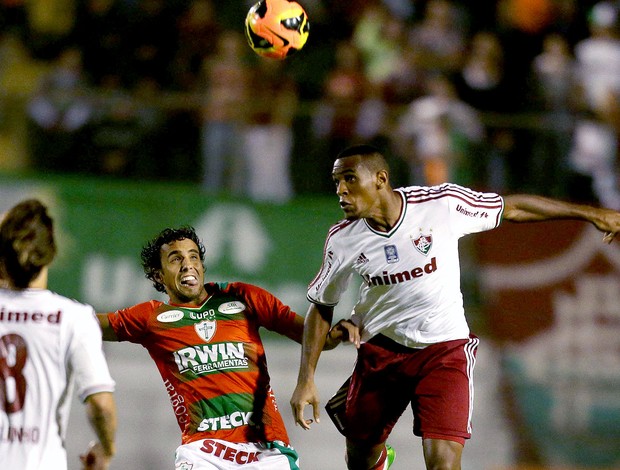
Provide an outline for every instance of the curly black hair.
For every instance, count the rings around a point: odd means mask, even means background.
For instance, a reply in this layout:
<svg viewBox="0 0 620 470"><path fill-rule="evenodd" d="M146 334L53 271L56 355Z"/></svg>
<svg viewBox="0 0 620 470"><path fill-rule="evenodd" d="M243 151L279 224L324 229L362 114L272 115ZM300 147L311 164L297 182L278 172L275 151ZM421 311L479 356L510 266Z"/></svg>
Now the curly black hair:
<svg viewBox="0 0 620 470"><path fill-rule="evenodd" d="M161 260L161 247L174 241L186 239L192 240L197 246L199 251L200 260L204 262L205 248L196 233L194 228L190 226L185 226L175 229L171 228L167 228L163 230L153 239L144 246L141 252L141 262L146 278L150 280L157 291L161 292L165 292L165 286L156 279L156 275L162 267Z"/></svg>

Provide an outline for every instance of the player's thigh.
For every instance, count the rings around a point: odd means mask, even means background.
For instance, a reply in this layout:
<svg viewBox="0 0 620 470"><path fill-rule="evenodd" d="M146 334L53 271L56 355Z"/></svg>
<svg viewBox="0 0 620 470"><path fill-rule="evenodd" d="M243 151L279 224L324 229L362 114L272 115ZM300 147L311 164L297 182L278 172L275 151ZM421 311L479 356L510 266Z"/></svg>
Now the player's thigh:
<svg viewBox="0 0 620 470"><path fill-rule="evenodd" d="M429 353L429 359L426 363L416 387L415 398L412 402L412 408L414 415L414 433L421 437L443 439L458 438L457 443L471 437L471 419L473 407L473 369L475 362L475 349L477 345L477 337L469 340L454 341L431 347L424 353Z"/></svg>
<svg viewBox="0 0 620 470"><path fill-rule="evenodd" d="M394 426L409 404L411 399L413 388L411 379L402 374L398 373L398 358L390 352L365 342L360 349L353 374L347 399L345 416L346 426L346 436L350 441L363 443L370 446L385 442Z"/></svg>

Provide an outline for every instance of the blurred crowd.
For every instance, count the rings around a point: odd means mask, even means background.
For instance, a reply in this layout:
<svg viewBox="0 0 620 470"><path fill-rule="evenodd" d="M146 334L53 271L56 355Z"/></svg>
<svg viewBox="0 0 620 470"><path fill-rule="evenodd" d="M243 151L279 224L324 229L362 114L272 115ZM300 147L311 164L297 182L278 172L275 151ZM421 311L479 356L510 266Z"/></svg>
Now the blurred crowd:
<svg viewBox="0 0 620 470"><path fill-rule="evenodd" d="M32 170L107 175L114 177L196 182L204 191L248 197L258 201L284 202L299 194L325 194L333 191L329 176L334 155L348 145L363 142L378 146L390 159L395 185L455 183L504 193L526 191L620 208L618 157L620 126L620 1L554 0L300 0L311 20L310 37L304 49L284 61L264 60L252 52L244 38L243 23L252 1L175 0L0 0L0 147L10 148L16 134L25 144L19 160Z"/></svg>

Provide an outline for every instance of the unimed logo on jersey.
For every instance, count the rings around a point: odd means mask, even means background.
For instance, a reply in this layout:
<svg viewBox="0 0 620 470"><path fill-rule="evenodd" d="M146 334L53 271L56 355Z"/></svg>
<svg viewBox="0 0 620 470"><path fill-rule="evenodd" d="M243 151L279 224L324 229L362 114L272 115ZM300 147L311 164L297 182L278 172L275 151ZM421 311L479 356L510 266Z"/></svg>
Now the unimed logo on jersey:
<svg viewBox="0 0 620 470"><path fill-rule="evenodd" d="M174 359L181 373L193 372L198 375L217 372L227 370L244 369L248 367L248 360L245 355L244 344L241 342L234 343L230 342L226 342L209 345L201 345L186 347L173 352Z"/></svg>
<svg viewBox="0 0 620 470"><path fill-rule="evenodd" d="M384 270L380 275L372 276L365 274L362 277L369 287L375 286L392 285L413 280L413 279L418 278L426 274L431 274L437 270L437 264L436 257L433 257L429 263L412 269L394 273Z"/></svg>

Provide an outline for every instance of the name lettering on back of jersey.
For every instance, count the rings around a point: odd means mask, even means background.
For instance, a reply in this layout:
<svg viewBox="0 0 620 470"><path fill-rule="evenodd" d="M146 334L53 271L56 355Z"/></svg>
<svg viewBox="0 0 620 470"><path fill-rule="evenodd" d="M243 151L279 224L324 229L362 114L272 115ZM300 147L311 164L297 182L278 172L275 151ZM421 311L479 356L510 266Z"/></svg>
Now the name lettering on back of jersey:
<svg viewBox="0 0 620 470"><path fill-rule="evenodd" d="M458 204L456 208L457 212L469 217L482 218L488 218L489 216L488 212L477 210L478 211L473 211L466 208Z"/></svg>
<svg viewBox="0 0 620 470"><path fill-rule="evenodd" d="M421 234L418 238L414 239L411 237L412 242L417 251L426 256L427 256L430 251L433 242L432 235L427 235Z"/></svg>
<svg viewBox="0 0 620 470"><path fill-rule="evenodd" d="M7 311L4 307L0 307L0 322L27 323L41 323L46 322L52 324L60 324L62 315L62 311L48 313L38 312L19 312Z"/></svg>
<svg viewBox="0 0 620 470"><path fill-rule="evenodd" d="M384 248L385 255L387 263L390 264L396 263L399 261L399 257L397 249L395 245L386 245Z"/></svg>
<svg viewBox="0 0 620 470"><path fill-rule="evenodd" d="M394 273L383 271L381 275L373 276L366 274L362 275L363 279L369 287L399 284L405 282L413 280L434 272L437 270L437 264L436 257L433 257L428 264L405 271Z"/></svg>
<svg viewBox="0 0 620 470"><path fill-rule="evenodd" d="M218 311L223 314L234 314L239 313L245 310L246 306L242 302L238 301L227 302L223 303L218 307Z"/></svg>
<svg viewBox="0 0 620 470"><path fill-rule="evenodd" d="M197 375L239 369L244 369L248 367L248 360L245 355L244 347L244 343L240 342L236 343L218 343L210 345L199 345L186 347L173 352L174 359L181 373L185 373L192 372Z"/></svg>

